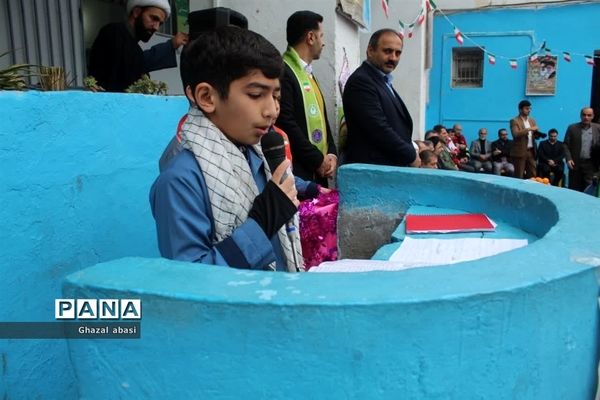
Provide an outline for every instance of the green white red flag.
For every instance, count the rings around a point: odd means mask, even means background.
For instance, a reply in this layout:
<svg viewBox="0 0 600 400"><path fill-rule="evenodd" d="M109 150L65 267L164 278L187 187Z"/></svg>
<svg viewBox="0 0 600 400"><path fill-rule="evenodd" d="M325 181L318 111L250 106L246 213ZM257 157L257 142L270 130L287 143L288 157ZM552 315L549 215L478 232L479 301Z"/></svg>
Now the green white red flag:
<svg viewBox="0 0 600 400"><path fill-rule="evenodd" d="M387 19L388 17L389 19L389 9L388 0L381 0L381 5L383 9L385 15Z"/></svg>
<svg viewBox="0 0 600 400"><path fill-rule="evenodd" d="M464 41L463 35L462 34L459 30L459 29L455 27L454 30L454 34L457 42L461 45L463 45Z"/></svg>

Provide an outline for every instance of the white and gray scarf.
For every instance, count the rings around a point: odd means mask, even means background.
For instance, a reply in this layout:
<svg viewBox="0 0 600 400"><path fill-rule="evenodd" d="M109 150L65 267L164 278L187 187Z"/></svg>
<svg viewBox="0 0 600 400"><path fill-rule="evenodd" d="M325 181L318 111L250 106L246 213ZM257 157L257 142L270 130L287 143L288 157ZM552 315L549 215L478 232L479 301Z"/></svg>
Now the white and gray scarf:
<svg viewBox="0 0 600 400"><path fill-rule="evenodd" d="M195 106L191 106L186 120L182 128L182 146L193 153L201 169L207 185L214 220L215 234L213 239L215 245L231 235L234 230L246 220L255 198L259 193L247 160L241 150L234 144ZM284 252L288 272L297 272L291 244L284 226L277 232ZM293 238L296 257L300 270L304 270L300 241L296 231ZM253 147L262 160L267 179L271 179L271 174L259 144ZM295 226L298 226L298 213L294 217ZM269 265L268 269L276 270L274 262Z"/></svg>

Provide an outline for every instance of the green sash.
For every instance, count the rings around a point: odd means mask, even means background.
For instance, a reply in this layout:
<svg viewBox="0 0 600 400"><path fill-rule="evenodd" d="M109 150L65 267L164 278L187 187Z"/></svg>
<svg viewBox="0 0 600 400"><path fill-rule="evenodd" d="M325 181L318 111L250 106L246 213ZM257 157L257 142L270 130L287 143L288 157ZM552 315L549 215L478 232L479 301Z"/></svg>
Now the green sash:
<svg viewBox="0 0 600 400"><path fill-rule="evenodd" d="M318 97L320 94L320 89L316 83L305 71L301 64L299 56L293 48L289 47L283 55L283 60L290 68L294 74L300 86L302 94L309 141L325 156L328 150L326 125L323 111L319 105Z"/></svg>

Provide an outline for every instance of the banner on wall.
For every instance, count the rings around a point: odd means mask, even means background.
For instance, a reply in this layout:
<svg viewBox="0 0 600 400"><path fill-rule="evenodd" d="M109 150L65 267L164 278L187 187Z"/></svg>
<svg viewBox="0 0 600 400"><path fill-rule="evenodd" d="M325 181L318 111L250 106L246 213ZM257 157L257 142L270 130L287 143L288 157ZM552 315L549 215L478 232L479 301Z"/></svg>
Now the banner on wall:
<svg viewBox="0 0 600 400"><path fill-rule="evenodd" d="M527 64L526 95L534 96L555 95L556 91L557 68L558 64L557 56L549 55L546 55L528 59Z"/></svg>

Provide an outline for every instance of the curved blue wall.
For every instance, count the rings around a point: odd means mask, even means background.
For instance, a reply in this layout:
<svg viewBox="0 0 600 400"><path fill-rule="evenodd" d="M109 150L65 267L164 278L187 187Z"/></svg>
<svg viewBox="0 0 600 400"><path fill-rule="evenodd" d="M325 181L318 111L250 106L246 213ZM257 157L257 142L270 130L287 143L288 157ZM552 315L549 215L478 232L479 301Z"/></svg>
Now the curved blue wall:
<svg viewBox="0 0 600 400"><path fill-rule="evenodd" d="M596 270L600 262L600 203L595 198L568 190L508 178L457 173L354 165L340 168L341 210L349 214L372 206L391 215L412 205L444 205L470 211L485 211L494 219L543 237L524 248L481 260L435 268L352 274L279 274L243 271L155 259L126 258L98 265L68 276L64 290L66 297L141 297L143 305L142 339L121 345L113 342L76 340L70 342L71 358L79 374L81 393L87 398L145 397L168 398L320 398L337 399L394 398L577 399L591 398L595 390L598 347L598 289ZM91 354L104 361L98 364Z"/></svg>
<svg viewBox="0 0 600 400"><path fill-rule="evenodd" d="M1 198L0 217L0 321L54 321L54 298L61 298L60 287L65 276L86 266L129 255L152 257L158 256L153 220L149 211L148 188L158 172L157 161L164 147L173 135L180 116L187 111L187 101L182 97L164 97L133 95L97 94L86 92L0 92L0 194ZM19 399L39 398L48 399L68 399L77 397L75 378L68 359L66 342L59 340L0 340L1 363L0 384L0 398Z"/></svg>

